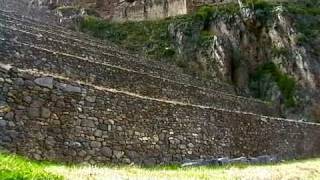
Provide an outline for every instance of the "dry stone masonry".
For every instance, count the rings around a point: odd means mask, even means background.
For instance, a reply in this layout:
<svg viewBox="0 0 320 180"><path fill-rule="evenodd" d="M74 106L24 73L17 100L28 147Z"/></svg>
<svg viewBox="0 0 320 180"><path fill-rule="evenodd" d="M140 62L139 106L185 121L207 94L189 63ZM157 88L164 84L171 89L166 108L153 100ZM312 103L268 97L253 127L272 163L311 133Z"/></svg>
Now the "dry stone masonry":
<svg viewBox="0 0 320 180"><path fill-rule="evenodd" d="M118 21L125 21L129 20L133 21L146 20L152 20L162 18L169 17L186 14L193 11L201 5L208 4L226 3L233 2L237 2L234 0L111 0L113 1L107 0L97 0L96 4L98 9L99 9L102 16L108 19L112 19Z"/></svg>
<svg viewBox="0 0 320 180"><path fill-rule="evenodd" d="M59 27L42 24L9 12L0 11L0 148L41 160L54 160L68 162L113 163L138 163L149 164L178 162L203 158L220 157L258 156L268 154L282 158L312 157L320 154L320 125L277 118L278 114L272 104L252 99L236 96L231 86L215 82L204 82L182 73L179 69L162 64L148 61L128 53L109 43L97 41L82 34L77 34Z"/></svg>
<svg viewBox="0 0 320 180"><path fill-rule="evenodd" d="M237 3L239 0L96 0L96 7L103 18L119 21L131 21L152 20L175 16L182 15L193 12L201 6L206 5L213 5L231 3ZM272 1L288 1L286 0L269 0ZM95 0L91 0L91 3ZM85 1L81 0L79 1Z"/></svg>

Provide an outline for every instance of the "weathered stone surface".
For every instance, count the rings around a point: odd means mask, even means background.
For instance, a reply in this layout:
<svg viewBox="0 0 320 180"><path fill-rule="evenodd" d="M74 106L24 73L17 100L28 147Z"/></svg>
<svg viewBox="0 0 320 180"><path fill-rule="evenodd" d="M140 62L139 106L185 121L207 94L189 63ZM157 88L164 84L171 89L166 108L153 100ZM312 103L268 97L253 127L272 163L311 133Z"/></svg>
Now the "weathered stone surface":
<svg viewBox="0 0 320 180"><path fill-rule="evenodd" d="M55 137L47 137L45 142L46 142L47 145L54 146L56 142L54 138Z"/></svg>
<svg viewBox="0 0 320 180"><path fill-rule="evenodd" d="M23 98L26 103L31 103L32 101L32 97L28 96L27 96Z"/></svg>
<svg viewBox="0 0 320 180"><path fill-rule="evenodd" d="M7 125L7 121L0 119L0 127L3 127Z"/></svg>
<svg viewBox="0 0 320 180"><path fill-rule="evenodd" d="M15 80L15 84L19 86L25 85L24 84L24 80L22 78L18 78Z"/></svg>
<svg viewBox="0 0 320 180"><path fill-rule="evenodd" d="M277 157L268 155L263 155L265 156L260 156L256 157L257 163L270 163L278 161Z"/></svg>
<svg viewBox="0 0 320 180"><path fill-rule="evenodd" d="M68 92L81 93L82 91L80 87L75 86L67 84L61 83L60 82L57 86L59 87L57 88L60 88L64 91Z"/></svg>
<svg viewBox="0 0 320 180"><path fill-rule="evenodd" d="M147 158L143 160L143 164L148 165L152 165L156 164L156 159L152 158Z"/></svg>
<svg viewBox="0 0 320 180"><path fill-rule="evenodd" d="M108 147L105 147L101 149L101 151L102 155L108 157L112 157L113 152L111 151L113 150Z"/></svg>
<svg viewBox="0 0 320 180"><path fill-rule="evenodd" d="M96 101L96 97L94 96L87 96L86 98L86 102L87 101L91 103L94 103Z"/></svg>
<svg viewBox="0 0 320 180"><path fill-rule="evenodd" d="M53 87L53 78L51 77L41 77L43 78L38 78L34 80L35 83L40 86L45 87L52 89Z"/></svg>
<svg viewBox="0 0 320 180"><path fill-rule="evenodd" d="M122 151L113 151L114 156L118 159L120 159L124 154L124 152Z"/></svg>
<svg viewBox="0 0 320 180"><path fill-rule="evenodd" d="M96 130L94 133L94 136L99 137L101 137L103 133L104 132L100 130Z"/></svg>
<svg viewBox="0 0 320 180"><path fill-rule="evenodd" d="M187 145L189 148L193 148L194 146L194 144L190 143Z"/></svg>
<svg viewBox="0 0 320 180"><path fill-rule="evenodd" d="M202 159L194 161L189 161L182 163L182 167L203 166L214 165L218 165L237 164L261 164L274 163L279 162L279 159L277 157L268 155L264 155L264 156L253 157L245 158L247 157L242 157L230 159L226 157L222 158L211 159L205 160Z"/></svg>
<svg viewBox="0 0 320 180"><path fill-rule="evenodd" d="M90 145L91 145L92 148L100 148L101 146L101 142L92 141Z"/></svg>
<svg viewBox="0 0 320 180"><path fill-rule="evenodd" d="M28 110L28 114L30 118L35 118L40 117L40 109L38 108L29 108Z"/></svg>
<svg viewBox="0 0 320 180"><path fill-rule="evenodd" d="M46 108L41 108L41 117L45 118L49 118L51 114L51 113L50 109Z"/></svg>
<svg viewBox="0 0 320 180"><path fill-rule="evenodd" d="M80 157L84 157L87 153L86 151L82 150L80 150L78 154Z"/></svg>
<svg viewBox="0 0 320 180"><path fill-rule="evenodd" d="M81 143L76 141L73 141L68 143L71 147L75 148L79 148L83 146L82 145Z"/></svg>
<svg viewBox="0 0 320 180"><path fill-rule="evenodd" d="M14 118L14 113L13 112L9 112L3 117L7 120L13 120Z"/></svg>
<svg viewBox="0 0 320 180"><path fill-rule="evenodd" d="M81 123L82 126L87 127L95 127L95 124L93 120L87 119L83 119Z"/></svg>

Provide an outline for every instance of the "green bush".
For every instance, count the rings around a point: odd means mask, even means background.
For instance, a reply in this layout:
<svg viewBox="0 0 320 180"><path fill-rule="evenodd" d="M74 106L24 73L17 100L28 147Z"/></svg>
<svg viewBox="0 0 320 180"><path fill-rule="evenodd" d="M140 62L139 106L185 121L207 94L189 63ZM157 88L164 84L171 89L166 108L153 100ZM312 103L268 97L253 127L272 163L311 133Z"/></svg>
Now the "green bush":
<svg viewBox="0 0 320 180"><path fill-rule="evenodd" d="M123 40L127 37L127 33L118 29L111 23L92 16L87 16L83 19L85 20L80 24L80 30L86 32L87 32L98 38L105 39L107 39L114 42L118 42Z"/></svg>
<svg viewBox="0 0 320 180"><path fill-rule="evenodd" d="M296 27L300 34L298 36L298 43L302 44L304 43L308 43L313 40L318 38L320 34L320 20L317 21L313 19L314 17L310 16L309 17L305 17L305 19L300 20L299 18L296 24ZM305 20L306 19L308 20Z"/></svg>
<svg viewBox="0 0 320 180"><path fill-rule="evenodd" d="M288 49L284 47L273 47L272 50L272 54L274 57L278 57L283 56L287 57L291 54L290 53L289 49Z"/></svg>
<svg viewBox="0 0 320 180"><path fill-rule="evenodd" d="M212 6L203 6L197 10L195 16L197 18L203 21L209 21L213 14L216 10L216 8Z"/></svg>
<svg viewBox="0 0 320 180"><path fill-rule="evenodd" d="M269 9L273 7L273 3L269 2L271 1L259 0L245 0L244 3L245 5L250 7L254 9Z"/></svg>
<svg viewBox="0 0 320 180"><path fill-rule="evenodd" d="M230 15L235 14L240 12L239 9L240 11L238 4L236 3L228 3L230 4L220 5L215 5L211 6L207 5L200 7L196 12L194 16L197 19L201 20L205 22L208 21L213 18L214 15L224 15L228 14Z"/></svg>
<svg viewBox="0 0 320 180"><path fill-rule="evenodd" d="M315 4L311 6L312 5L308 5L308 3L296 3L298 4L293 3L289 3L287 6L288 11L292 13L292 14L305 15L311 15L313 16L320 15L320 6L316 6Z"/></svg>
<svg viewBox="0 0 320 180"><path fill-rule="evenodd" d="M211 41L215 35L214 33L208 30L202 30L200 33L200 37L198 42L200 46L208 46Z"/></svg>
<svg viewBox="0 0 320 180"><path fill-rule="evenodd" d="M88 33L96 37L101 39L105 39L115 43L135 53L141 53L142 51L151 58L157 59L166 58L170 58L174 56L175 52L174 50L170 48L171 46L170 38L168 32L168 27L170 23L175 20L169 19L154 21L130 22L118 23L106 21L92 16L87 16L81 24L80 26L80 30ZM182 18L176 18L182 21Z"/></svg>
<svg viewBox="0 0 320 180"><path fill-rule="evenodd" d="M289 107L295 106L296 103L294 97L296 87L296 83L294 79L283 73L280 70L274 63L270 62L265 64L264 65L257 69L256 73L251 76L251 81L256 82L260 82L266 79L264 78L268 76L270 76L271 77L273 81L275 81L285 99L285 104L288 108ZM264 97L259 97L262 98Z"/></svg>

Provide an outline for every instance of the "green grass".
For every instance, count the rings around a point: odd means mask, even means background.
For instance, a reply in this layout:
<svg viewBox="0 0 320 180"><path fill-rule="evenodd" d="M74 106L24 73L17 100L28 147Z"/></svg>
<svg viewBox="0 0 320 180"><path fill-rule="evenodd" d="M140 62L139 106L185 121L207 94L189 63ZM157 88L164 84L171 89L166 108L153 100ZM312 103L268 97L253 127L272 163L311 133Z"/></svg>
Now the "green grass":
<svg viewBox="0 0 320 180"><path fill-rule="evenodd" d="M52 173L45 171L45 167L49 165L48 163L39 163L34 161L30 161L24 158L18 156L10 155L4 153L0 153L0 179L3 180L35 180L56 180L63 179L62 176L56 175Z"/></svg>
<svg viewBox="0 0 320 180"><path fill-rule="evenodd" d="M175 52L171 45L171 43L168 32L168 27L171 21L170 19L155 21L129 22L119 23L110 22L99 19L88 15L80 26L81 30L101 39L105 39L115 43L127 49L132 52L137 53L143 53L149 57L155 59L165 58L169 57L174 56Z"/></svg>
<svg viewBox="0 0 320 180"><path fill-rule="evenodd" d="M252 179L256 180L269 179L277 180L284 179L306 179L315 180L320 178L320 159L299 160L286 162L278 164L260 165L239 165L217 166L200 167L184 168L177 165L140 166L132 165L107 165L103 166L81 165L66 165L32 161L22 157L3 153L0 153L0 179L3 180L52 180L58 179L79 180L93 180L106 179L110 180L114 179L137 180L178 180L182 179L189 180L200 180L223 179L227 180L246 179Z"/></svg>

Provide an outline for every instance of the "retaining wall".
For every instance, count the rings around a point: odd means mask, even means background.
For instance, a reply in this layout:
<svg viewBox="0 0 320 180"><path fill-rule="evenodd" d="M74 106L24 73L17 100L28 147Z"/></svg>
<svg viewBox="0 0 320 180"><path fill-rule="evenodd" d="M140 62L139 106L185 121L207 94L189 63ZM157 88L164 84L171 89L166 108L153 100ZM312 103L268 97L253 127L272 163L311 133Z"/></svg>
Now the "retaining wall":
<svg viewBox="0 0 320 180"><path fill-rule="evenodd" d="M82 85L58 78L36 76L26 72L8 71L0 69L0 146L8 150L37 159L54 160L70 162L105 162L128 163L132 162L149 164L177 162L186 159L193 159L223 156L234 157L242 156L275 155L281 158L291 158L308 157L320 154L320 126L316 124L298 122L271 118L210 108L204 108L166 101L161 101L144 97L139 97L94 86Z"/></svg>
<svg viewBox="0 0 320 180"><path fill-rule="evenodd" d="M206 106L210 106L228 109L232 109L242 111L273 116L277 116L278 114L275 107L264 102L249 99L237 96L225 94L217 91L213 91L192 86L185 85L159 78L112 66L93 62L88 60L79 58L69 55L60 54L53 51L45 50L37 48L29 47L31 45L25 45L8 41L4 41L0 40L0 44L2 48L0 51L1 61L2 63L11 64L19 68L26 69L35 69L45 72L52 73L75 80L79 80L97 85L134 93L141 95L160 99L164 99L200 105Z"/></svg>
<svg viewBox="0 0 320 180"><path fill-rule="evenodd" d="M155 61L146 60L140 57L135 57L123 52L118 48L112 46L97 44L97 42L87 40L87 37L82 41L82 35L77 36L68 33L66 34L59 29L50 26L46 26L42 24L36 23L31 23L27 21L19 19L13 19L12 17L4 16L0 16L0 23L6 26L11 26L20 30L39 35L40 36L36 38L45 37L50 37L50 39L56 40L64 42L71 46L86 47L84 48L90 50L95 49L96 51L105 52L113 56L119 57L123 60L129 61L133 66L139 64L143 66L148 67L148 69L153 69L153 73L159 73L169 79L176 81L187 83L192 85L215 89L219 89L229 93L234 93L234 90L232 86L225 83L216 82L208 80L204 81L198 78L192 77L188 75L182 73L181 69L171 66L167 64L159 63ZM0 28L0 31L8 31L1 28ZM46 44L50 45L50 40Z"/></svg>

